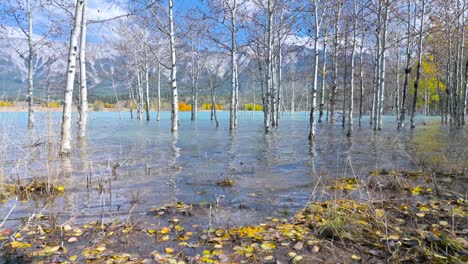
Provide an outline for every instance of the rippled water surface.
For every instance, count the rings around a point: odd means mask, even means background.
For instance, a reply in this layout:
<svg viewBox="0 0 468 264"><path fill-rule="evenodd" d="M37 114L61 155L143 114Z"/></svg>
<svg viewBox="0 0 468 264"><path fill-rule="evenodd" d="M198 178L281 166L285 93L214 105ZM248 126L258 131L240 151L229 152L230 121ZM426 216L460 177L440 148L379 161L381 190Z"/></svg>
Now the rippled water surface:
<svg viewBox="0 0 468 264"><path fill-rule="evenodd" d="M348 138L339 121L335 125L319 124L316 144L312 149L307 141L308 127L308 118L305 113L285 114L281 117L280 127L268 134L264 134L262 113L241 113L237 131L231 133L228 128L229 122L229 112L219 112L220 125L217 129L209 119L209 113L200 112L197 122L190 122L190 113L181 113L180 133L170 133L169 113L163 113L160 122L155 122L155 113L151 122L131 120L128 113L122 113L121 120L117 112L90 113L87 141L83 143L74 142L70 160L57 160L56 151L60 130L60 113L37 113L37 127L32 131L26 131L27 113L0 113L1 153L2 181L25 180L36 177L48 177L64 184L66 190L62 196L46 201L39 199L17 204L8 222L12 224L18 219L38 212L55 213L63 220L73 219L78 222L129 215L143 215L149 208L177 201L188 203L218 203L223 210L220 218L222 223L248 223L265 216L275 214L291 214L304 206L318 182L343 177L366 177L370 171L381 168L414 170L422 163L448 171L454 166L466 167L468 158L467 150L468 146L467 129L451 129L440 123L438 118L420 118L414 131L407 129L397 133L394 117L385 117L384 130L375 133L369 127L367 117L362 128L356 126L352 137ZM12 200L0 204L0 217L5 216L16 201ZM462 191L467 192L463 176L455 185ZM314 198L330 195L326 190L316 191ZM231 187L219 186L220 182L229 180L235 184Z"/></svg>

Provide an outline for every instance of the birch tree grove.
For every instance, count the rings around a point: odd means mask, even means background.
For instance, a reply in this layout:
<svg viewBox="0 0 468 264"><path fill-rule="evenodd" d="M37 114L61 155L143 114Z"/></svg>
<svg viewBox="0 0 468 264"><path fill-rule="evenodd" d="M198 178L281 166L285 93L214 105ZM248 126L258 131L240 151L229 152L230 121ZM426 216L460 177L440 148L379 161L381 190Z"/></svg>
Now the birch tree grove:
<svg viewBox="0 0 468 264"><path fill-rule="evenodd" d="M81 29L83 12L83 8L86 0L77 0L76 5L75 17L74 20L73 27L70 38L67 71L66 83L64 99L63 106L63 110L61 130L61 137L60 156L68 156L71 150L71 127L73 90L74 86L76 67L76 62L78 50L78 40L80 33Z"/></svg>
<svg viewBox="0 0 468 264"><path fill-rule="evenodd" d="M105 15L95 9L96 3L85 0L68 1L8 0L0 3L0 19L5 22L0 33L8 42L5 47L12 49L20 76L12 82L20 87L18 93L1 95L3 100L22 101L19 105L28 111L27 127L35 127L34 110L50 104L49 92L64 81L63 108L60 155L67 156L71 150L72 111L77 110L78 140L86 139L88 118L97 107L88 107L88 100L99 102L107 108L130 112L130 118L151 121L152 110L157 111L156 122L164 117L163 111L170 111L170 130L176 133L186 116L178 111L190 111L190 121L195 122L204 117L200 109L209 110L213 125L237 130L241 110L248 111L249 117L263 111L263 132L270 133L279 127L285 116L302 112L310 126L307 136L312 144L318 140L317 131L326 123L333 125L339 118L343 135L354 136L356 124L362 130L366 121L377 134L388 123L401 132L410 122L409 129L418 126L417 117L440 115L440 125L450 124L452 128L466 125L467 106L467 28L468 5L466 1L420 0L305 0L296 1L276 0L222 0L185 2L170 0L129 0L124 4L108 3L128 12L125 22L111 23L107 29L113 32L97 32L89 25L114 20L111 18L95 19ZM45 81L35 81L44 76L44 58L51 55L41 50L45 46L54 51L63 38L57 25L70 26L66 72L61 78L47 77L47 101L39 95ZM94 49L113 58L88 57ZM62 67L50 64L49 71L59 72ZM226 109L226 124L219 111ZM57 23L51 13L57 14ZM80 86L74 91L74 83Z"/></svg>

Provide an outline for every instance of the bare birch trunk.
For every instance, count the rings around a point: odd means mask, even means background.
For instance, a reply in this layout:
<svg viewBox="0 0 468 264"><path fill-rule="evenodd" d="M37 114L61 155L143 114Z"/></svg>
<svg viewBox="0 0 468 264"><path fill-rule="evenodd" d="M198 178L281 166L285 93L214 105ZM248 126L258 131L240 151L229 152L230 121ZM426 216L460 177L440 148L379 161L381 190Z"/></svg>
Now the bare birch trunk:
<svg viewBox="0 0 468 264"><path fill-rule="evenodd" d="M177 76L176 59L176 50L175 45L173 13L173 0L169 0L169 27L171 59L171 76L172 98L171 121L171 132L178 132L179 121L178 100L177 79L176 81Z"/></svg>
<svg viewBox="0 0 468 264"><path fill-rule="evenodd" d="M86 47L87 21L87 17L86 2L84 2L82 6L81 32L80 45L80 53L79 57L80 63L80 98L79 117L78 130L79 130L78 134L78 138L83 138L86 136L86 132L88 115L88 108L87 89L86 52Z"/></svg>
<svg viewBox="0 0 468 264"><path fill-rule="evenodd" d="M400 118L397 126L398 130L404 126L406 110L406 97L409 84L409 75L411 71L411 40L412 42L411 33L411 0L407 0L407 4L408 4L407 8L408 13L407 20L407 32L406 36L407 40L406 47L406 60L405 73L403 87L401 105L400 114Z"/></svg>
<svg viewBox="0 0 468 264"><path fill-rule="evenodd" d="M347 54L348 38L348 27L344 30L346 31L344 43L344 67L343 86L343 94L342 113L342 125L343 129L345 127L346 119L346 111L347 91L348 71L348 58Z"/></svg>
<svg viewBox="0 0 468 264"><path fill-rule="evenodd" d="M34 54L33 39L32 41L33 35L33 19L29 0L26 0L26 4L28 20L28 37L27 35L28 41L28 128L34 128L35 124L34 123L34 115L33 102L34 104L33 95L34 86L33 81L33 75L34 67L33 62Z"/></svg>
<svg viewBox="0 0 468 264"><path fill-rule="evenodd" d="M269 107L270 103L272 88L272 75L273 43L273 16L272 5L271 0L268 0L268 33L267 56L267 61L266 65L267 69L266 88L266 93L264 111L265 116L264 120L265 132L267 133L270 131L271 115Z"/></svg>
<svg viewBox="0 0 468 264"><path fill-rule="evenodd" d="M359 111L358 124L360 128L362 124L363 106L364 86L364 77L363 70L364 66L363 61L363 55L364 35L364 31L363 31L361 36L360 51L360 58L359 56L360 64L360 74L359 72L360 78L360 83L359 102Z"/></svg>
<svg viewBox="0 0 468 264"><path fill-rule="evenodd" d="M236 20L237 4L237 0L233 0L233 5L231 8L231 76L231 94L230 117L230 130L235 130L237 126L237 100L238 96L237 94L238 90L237 83L237 62L236 33L237 29Z"/></svg>
<svg viewBox="0 0 468 264"><path fill-rule="evenodd" d="M400 53L398 49L397 49L396 53L396 58L397 62L396 67L396 83L395 102L395 113L397 124L399 120L399 116L400 108L399 110L400 104L400 89L401 91L400 84ZM399 44L398 42L397 46Z"/></svg>
<svg viewBox="0 0 468 264"><path fill-rule="evenodd" d="M160 121L161 102L161 96L160 92L161 84L161 66L158 62L157 75L157 104L158 102L157 111L157 121Z"/></svg>
<svg viewBox="0 0 468 264"><path fill-rule="evenodd" d="M282 102L282 64L283 62L281 45L280 43L278 58L277 78L277 98L276 117L276 126L279 126L280 115Z"/></svg>
<svg viewBox="0 0 468 264"><path fill-rule="evenodd" d="M379 98L378 121L378 130L381 130L383 125L383 117L385 92L386 72L386 59L385 61L386 47L387 25L389 9L389 2L385 0L385 8L383 20L383 25L382 40L381 44L382 44L380 61L380 81Z"/></svg>
<svg viewBox="0 0 468 264"><path fill-rule="evenodd" d="M320 27L319 29L318 5L317 0L313 0L314 10L314 23L315 27L314 44L314 62L313 81L311 93L311 97L310 120L310 126L309 139L312 143L315 142L316 130L316 95L318 88L318 78L319 56L318 44L319 40L319 35Z"/></svg>
<svg viewBox="0 0 468 264"><path fill-rule="evenodd" d="M149 121L150 121L150 105L149 80L149 70L146 64L145 66L145 94L144 92L145 100L146 120Z"/></svg>
<svg viewBox="0 0 468 264"><path fill-rule="evenodd" d="M130 78L128 81L128 93L129 101L128 99L129 104L129 108L130 114L131 119L135 118L133 116L133 107L134 103L132 87L131 85Z"/></svg>
<svg viewBox="0 0 468 264"><path fill-rule="evenodd" d="M422 4L421 11L421 20L419 29L418 58L416 77L415 83L414 86L414 95L412 108L411 119L410 117L411 128L415 128L415 120L416 108L418 96L418 91L419 83L421 75L422 52L423 46L422 48L423 42L423 26L424 22L425 6L425 0L422 0L421 3Z"/></svg>
<svg viewBox="0 0 468 264"><path fill-rule="evenodd" d="M137 70L137 118L138 120L142 120L143 112L143 95L142 82L141 71L139 70Z"/></svg>
<svg viewBox="0 0 468 264"><path fill-rule="evenodd" d="M64 101L62 121L61 130L61 139L60 156L69 156L71 149L71 129L72 107L73 92L76 68L76 64L78 39L80 33L83 7L82 6L86 0L76 0L76 7L74 25L71 34L70 39L68 60L67 71L67 77L65 90L64 97Z"/></svg>
<svg viewBox="0 0 468 264"><path fill-rule="evenodd" d="M327 46L327 40L326 42L327 37L327 33L326 26L324 28L325 30L323 40L323 52L322 73L322 81L320 91L319 115L318 122L319 123L323 122L322 121L324 109L325 96L326 88L326 79L327 54L326 50Z"/></svg>
<svg viewBox="0 0 468 264"><path fill-rule="evenodd" d="M334 33L333 54L333 83L331 88L330 101L330 120L332 124L334 123L335 119L335 115L334 115L336 104L336 97L338 82L338 63L337 58L338 42L339 28L340 30L339 24L339 20L342 8L342 4L340 4L336 13L334 28ZM327 115L328 117L328 112Z"/></svg>
<svg viewBox="0 0 468 264"><path fill-rule="evenodd" d="M350 91L350 95L349 93L350 100L348 114L348 129L347 136L351 136L352 135L353 127L353 121L354 99L354 84L355 62L356 41L357 35L357 23L358 4L357 0L354 0L354 16L353 37L352 45L351 58L351 68Z"/></svg>

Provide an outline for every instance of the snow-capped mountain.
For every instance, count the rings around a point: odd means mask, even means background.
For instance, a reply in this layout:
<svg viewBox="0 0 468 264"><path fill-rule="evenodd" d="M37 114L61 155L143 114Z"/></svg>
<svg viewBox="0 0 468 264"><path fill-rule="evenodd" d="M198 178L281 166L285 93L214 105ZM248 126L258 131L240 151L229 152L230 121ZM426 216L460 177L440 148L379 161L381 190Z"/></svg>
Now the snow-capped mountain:
<svg viewBox="0 0 468 264"><path fill-rule="evenodd" d="M128 79L133 77L134 73L123 66L132 64L115 49L108 44L96 43L88 43L87 48L87 77L90 97L114 96L114 87L118 95L127 95ZM64 92L68 50L67 43L55 41L41 43L40 39L36 37L35 42L34 71L34 83L35 87L34 96L39 100L47 98L47 90L52 97L60 98ZM27 41L21 34L17 34L12 37L0 39L0 98L16 98L24 101L27 91L27 77L28 73L27 60ZM219 89L219 94L229 94L230 56L225 54L209 52L201 55L201 59L212 73L225 80L223 84ZM254 73L259 69L255 61L251 60L247 52L240 51L238 55L238 63L240 90L250 88L257 77ZM300 48L284 57L285 72L293 68L302 69L310 67L311 51L306 48ZM178 72L179 86L183 93L189 90L190 82L188 72L190 68L190 51L178 50ZM163 93L169 93L168 82L169 70L163 69L162 85ZM206 85L206 68L200 73L200 85Z"/></svg>

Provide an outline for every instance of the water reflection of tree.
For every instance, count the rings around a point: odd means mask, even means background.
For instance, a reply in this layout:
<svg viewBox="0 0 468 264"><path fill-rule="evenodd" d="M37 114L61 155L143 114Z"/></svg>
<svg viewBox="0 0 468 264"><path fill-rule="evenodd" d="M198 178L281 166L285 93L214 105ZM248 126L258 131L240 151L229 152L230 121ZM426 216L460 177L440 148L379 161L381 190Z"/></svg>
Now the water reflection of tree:
<svg viewBox="0 0 468 264"><path fill-rule="evenodd" d="M181 149L177 146L179 138L179 136L177 132L173 132L172 135L171 148L172 156L170 162L170 166L172 169L172 173L169 175L168 184L172 193L173 193L175 198L179 191L176 181L176 175L182 170L182 166L178 164L178 158L180 157L180 153Z"/></svg>

